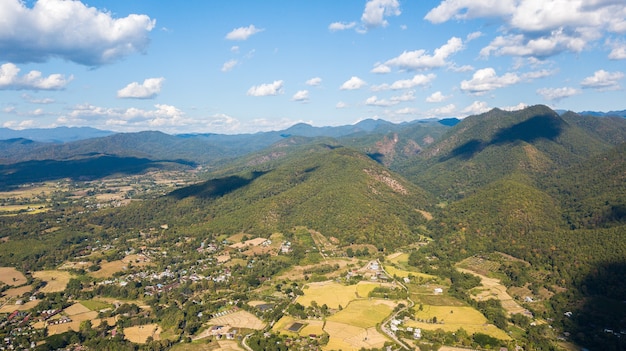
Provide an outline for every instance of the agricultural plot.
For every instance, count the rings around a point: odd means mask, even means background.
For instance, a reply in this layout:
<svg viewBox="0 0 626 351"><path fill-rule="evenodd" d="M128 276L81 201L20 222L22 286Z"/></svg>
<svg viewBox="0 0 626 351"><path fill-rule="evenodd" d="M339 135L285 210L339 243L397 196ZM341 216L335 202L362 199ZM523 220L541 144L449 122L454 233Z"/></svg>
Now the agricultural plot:
<svg viewBox="0 0 626 351"><path fill-rule="evenodd" d="M69 272L57 270L48 270L46 271L41 271L33 272L33 277L41 280L46 282L46 285L40 289L40 292L44 293L59 292L64 291L72 275Z"/></svg>
<svg viewBox="0 0 626 351"><path fill-rule="evenodd" d="M0 282L9 286L19 286L25 284L27 281L26 277L20 272L16 269L12 267L0 267Z"/></svg>
<svg viewBox="0 0 626 351"><path fill-rule="evenodd" d="M384 266L385 271L392 277L396 276L402 278L408 277L411 275L415 277L423 279L423 280L427 280L436 279L436 277L432 275L427 274L414 271L412 271L400 269L390 265L385 265L387 266Z"/></svg>
<svg viewBox="0 0 626 351"><path fill-rule="evenodd" d="M105 262L100 264L101 268L97 271L89 273L93 278L107 278L113 276L113 274L121 271L127 268L129 265L142 267L150 264L150 259L143 255L133 254L134 255L129 255L120 260L117 260L109 262Z"/></svg>
<svg viewBox="0 0 626 351"><path fill-rule="evenodd" d="M160 335L162 331L161 327L154 323L152 324L142 325L124 328L124 335L126 339L134 343L142 344L146 343L147 337L151 337L155 340L160 340Z"/></svg>
<svg viewBox="0 0 626 351"><path fill-rule="evenodd" d="M313 283L306 285L303 291L304 295L298 297L296 301L297 302L305 306L311 306L312 301L315 301L320 306L324 304L333 309L338 309L340 305L343 307L347 306L350 302L358 298L367 298L368 294L376 287L382 285L379 283L361 282L356 285L348 285L348 286L326 280L325 282Z"/></svg>
<svg viewBox="0 0 626 351"><path fill-rule="evenodd" d="M265 327L265 323L255 316L247 311L239 310L240 311L225 314L211 319L209 322L210 325L227 325L231 327L238 328L245 328L257 330L261 330Z"/></svg>
<svg viewBox="0 0 626 351"><path fill-rule="evenodd" d="M330 336L328 344L323 347L324 350L359 350L363 348L369 349L374 348L382 348L388 339L377 331L375 327L366 328L362 328L343 323L331 321L326 322L325 330Z"/></svg>
<svg viewBox="0 0 626 351"><path fill-rule="evenodd" d="M428 330L432 330L441 329L448 332L454 332L461 328L465 330L470 334L480 332L502 340L509 340L510 338L506 333L493 325L488 323L487 319L478 311L471 307L467 306L443 306L423 305L423 310L417 312L415 316L418 321L410 321L406 322L406 326Z"/></svg>

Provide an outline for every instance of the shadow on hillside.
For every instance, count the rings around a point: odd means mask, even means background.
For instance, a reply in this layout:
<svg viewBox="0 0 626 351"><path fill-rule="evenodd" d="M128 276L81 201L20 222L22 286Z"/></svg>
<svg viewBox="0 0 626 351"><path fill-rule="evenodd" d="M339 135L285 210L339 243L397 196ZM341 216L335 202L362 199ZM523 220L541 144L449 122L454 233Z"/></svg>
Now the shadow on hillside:
<svg viewBox="0 0 626 351"><path fill-rule="evenodd" d="M621 333L626 333L626 262L601 264L581 282L581 289L587 297L581 308L575 312L571 319L573 323L573 331L572 335L576 342L591 349L604 350L626 350L626 336Z"/></svg>
<svg viewBox="0 0 626 351"><path fill-rule="evenodd" d="M439 161L445 161L454 158L458 158L462 160L468 160L487 147L493 145L499 145L513 143L520 141L531 143L541 139L554 140L562 133L564 126L563 120L550 115L538 115L510 127L499 130L491 140L486 142L477 139L473 139L455 148L447 155L442 157Z"/></svg>
<svg viewBox="0 0 626 351"><path fill-rule="evenodd" d="M246 186L267 172L256 171L248 178L237 176L230 176L222 178L213 179L202 183L193 185L173 191L168 195L179 200L190 197L194 197L204 199L211 199L223 196L238 189Z"/></svg>
<svg viewBox="0 0 626 351"><path fill-rule="evenodd" d="M116 174L138 174L150 169L159 169L166 168L168 163L171 165L172 161L155 161L143 158L108 156L101 156L72 160L45 160L29 161L6 165L0 165L0 190L9 190L21 184L46 181L66 178L70 178L74 180L88 180L97 179Z"/></svg>

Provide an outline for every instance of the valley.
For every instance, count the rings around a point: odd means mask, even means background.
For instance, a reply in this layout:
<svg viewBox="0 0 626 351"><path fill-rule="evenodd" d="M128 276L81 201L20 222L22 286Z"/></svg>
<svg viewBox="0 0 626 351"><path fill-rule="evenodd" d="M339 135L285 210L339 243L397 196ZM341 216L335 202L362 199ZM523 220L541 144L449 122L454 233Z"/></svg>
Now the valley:
<svg viewBox="0 0 626 351"><path fill-rule="evenodd" d="M590 349L621 350L626 340L625 274L626 254L626 152L626 119L581 116L568 112L560 115L544 106L534 106L514 113L495 109L448 126L426 123L314 136L298 136L296 126L288 132L263 135L264 140L241 151L231 144L222 156L201 154L202 146L185 153L185 147L208 136L179 137L150 134L111 136L68 142L82 151L65 170L58 161L23 159L3 162L0 201L0 349L59 349L166 350L447 350L458 348L478 350L531 350ZM115 156L85 153L92 145L113 147L108 140L125 140L127 148ZM142 167L107 168L113 157L138 158L141 150ZM100 171L80 177L73 168L83 157ZM149 154L137 144L146 136L164 141ZM38 169L23 184L16 175L42 165L57 167L53 172ZM72 148L54 144L47 149L52 157Z"/></svg>

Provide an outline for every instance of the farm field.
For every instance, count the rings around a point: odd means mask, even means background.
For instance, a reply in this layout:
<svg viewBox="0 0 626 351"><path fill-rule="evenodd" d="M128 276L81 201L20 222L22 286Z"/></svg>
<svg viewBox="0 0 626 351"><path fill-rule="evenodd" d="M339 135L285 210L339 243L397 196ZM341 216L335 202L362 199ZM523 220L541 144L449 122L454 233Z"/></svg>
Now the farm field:
<svg viewBox="0 0 626 351"><path fill-rule="evenodd" d="M431 320L436 317L438 323L410 321L405 322L407 326L420 328L426 330L431 330L442 329L448 332L454 332L461 328L465 330L470 334L478 332L483 333L502 340L509 340L510 338L506 333L493 325L488 323L487 319L477 310L468 306L443 306L423 305L423 310L416 313L416 318L420 320Z"/></svg>
<svg viewBox="0 0 626 351"><path fill-rule="evenodd" d="M152 324L141 325L124 328L124 335L126 339L130 341L135 343L142 344L146 343L147 338L151 337L155 340L160 340L161 327L154 323Z"/></svg>
<svg viewBox="0 0 626 351"><path fill-rule="evenodd" d="M245 328L259 330L263 329L265 327L265 323L255 316L247 311L239 310L240 311L225 314L225 315L213 318L207 323L210 325L227 325L231 327L238 328Z"/></svg>
<svg viewBox="0 0 626 351"><path fill-rule="evenodd" d="M129 264L133 266L145 266L150 264L150 260L143 255L133 254L134 255L129 255L120 260L117 260L109 262L104 262L100 264L101 268L97 271L89 273L92 277L97 278L106 278L110 277L115 273L119 272L125 269Z"/></svg>
<svg viewBox="0 0 626 351"><path fill-rule="evenodd" d="M385 265L384 268L387 273L392 277L397 276L401 278L408 277L410 275L427 280L431 279L435 279L436 277L431 275L414 271L412 271L400 269L390 265Z"/></svg>
<svg viewBox="0 0 626 351"><path fill-rule="evenodd" d="M19 286L25 284L27 281L26 277L22 273L16 269L12 267L0 267L0 282L9 286Z"/></svg>
<svg viewBox="0 0 626 351"><path fill-rule="evenodd" d="M361 282L355 285L344 285L329 281L315 283L310 283L303 288L304 295L298 297L296 301L305 306L310 306L313 300L319 305L326 304L329 308L338 309L340 304L343 308L354 300L360 298L367 298L368 294L376 287L382 285L379 283Z"/></svg>
<svg viewBox="0 0 626 351"><path fill-rule="evenodd" d="M60 292L65 289L72 275L69 272L57 270L48 270L44 271L39 271L33 272L33 277L39 279L47 283L44 287L39 290L43 293Z"/></svg>

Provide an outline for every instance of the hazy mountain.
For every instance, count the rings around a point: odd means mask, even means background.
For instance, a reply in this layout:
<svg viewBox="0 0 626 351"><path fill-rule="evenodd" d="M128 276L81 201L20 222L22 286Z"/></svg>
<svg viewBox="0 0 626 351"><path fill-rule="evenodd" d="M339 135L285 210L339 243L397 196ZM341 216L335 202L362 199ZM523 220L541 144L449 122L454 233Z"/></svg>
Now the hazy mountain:
<svg viewBox="0 0 626 351"><path fill-rule="evenodd" d="M15 130L7 128L0 128L0 140L20 138L33 140L34 141L45 142L62 143L107 136L115 133L113 132L100 130L88 127L58 127L56 128L45 128L31 129Z"/></svg>

